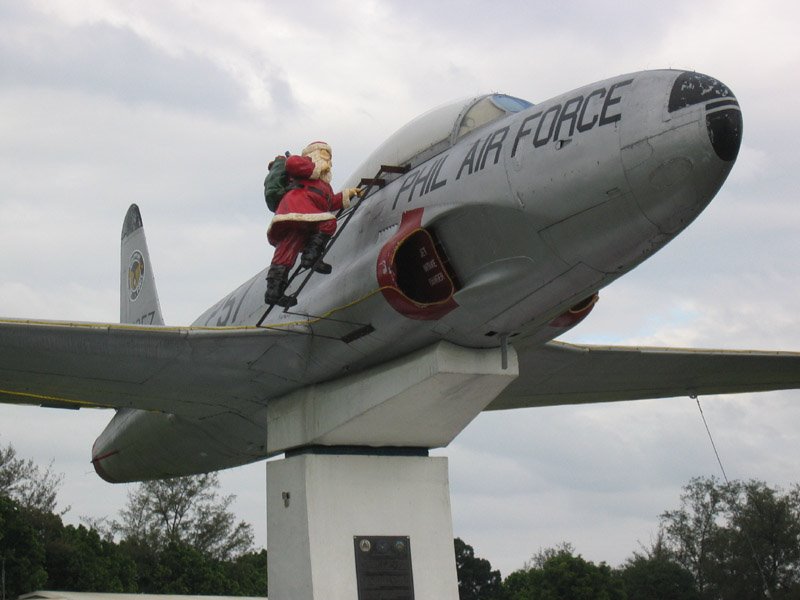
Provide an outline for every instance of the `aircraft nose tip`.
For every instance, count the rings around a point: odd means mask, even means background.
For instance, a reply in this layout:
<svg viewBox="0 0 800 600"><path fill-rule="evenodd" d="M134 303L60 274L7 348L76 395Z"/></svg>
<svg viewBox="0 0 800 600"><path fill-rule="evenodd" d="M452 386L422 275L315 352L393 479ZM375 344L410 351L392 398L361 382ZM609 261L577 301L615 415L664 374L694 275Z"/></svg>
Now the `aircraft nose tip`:
<svg viewBox="0 0 800 600"><path fill-rule="evenodd" d="M693 72L683 72L676 78L671 91L667 110L672 113L697 104L704 104L707 132L712 146L717 156L723 161L730 162L736 159L741 144L742 132L742 117L738 102L730 88L718 80L704 74Z"/></svg>
<svg viewBox="0 0 800 600"><path fill-rule="evenodd" d="M713 112L706 115L706 127L714 150L719 158L725 161L734 161L738 155L742 134L742 120L741 111L737 109L727 108Z"/></svg>

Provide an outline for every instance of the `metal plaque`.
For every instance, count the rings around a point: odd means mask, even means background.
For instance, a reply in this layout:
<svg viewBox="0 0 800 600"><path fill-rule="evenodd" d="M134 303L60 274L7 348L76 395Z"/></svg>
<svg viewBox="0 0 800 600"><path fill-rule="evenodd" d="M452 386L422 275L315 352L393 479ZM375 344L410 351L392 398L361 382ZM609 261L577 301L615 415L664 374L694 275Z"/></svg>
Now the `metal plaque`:
<svg viewBox="0 0 800 600"><path fill-rule="evenodd" d="M413 600L414 596L410 541L409 536L355 536L354 541L358 600Z"/></svg>

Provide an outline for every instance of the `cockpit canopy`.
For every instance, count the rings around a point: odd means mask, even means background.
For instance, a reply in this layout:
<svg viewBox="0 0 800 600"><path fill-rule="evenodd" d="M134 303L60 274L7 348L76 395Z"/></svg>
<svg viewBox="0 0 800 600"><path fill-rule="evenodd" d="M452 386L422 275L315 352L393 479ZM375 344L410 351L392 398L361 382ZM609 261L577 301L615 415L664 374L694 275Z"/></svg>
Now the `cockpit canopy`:
<svg viewBox="0 0 800 600"><path fill-rule="evenodd" d="M447 104L434 109L418 117L400 129L387 139L349 178L343 187L355 187L362 178L374 177L381 165L390 165L399 166L408 164L412 168L444 151L466 135L494 121L532 106L531 102L503 94L488 94Z"/></svg>

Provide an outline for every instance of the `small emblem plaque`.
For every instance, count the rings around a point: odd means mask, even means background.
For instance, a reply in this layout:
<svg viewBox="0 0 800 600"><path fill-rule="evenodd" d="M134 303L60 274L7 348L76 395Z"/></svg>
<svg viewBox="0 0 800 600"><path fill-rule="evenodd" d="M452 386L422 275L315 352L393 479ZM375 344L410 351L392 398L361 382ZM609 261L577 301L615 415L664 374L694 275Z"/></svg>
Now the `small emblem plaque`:
<svg viewBox="0 0 800 600"><path fill-rule="evenodd" d="M409 536L355 536L354 541L358 600L414 600L410 540Z"/></svg>

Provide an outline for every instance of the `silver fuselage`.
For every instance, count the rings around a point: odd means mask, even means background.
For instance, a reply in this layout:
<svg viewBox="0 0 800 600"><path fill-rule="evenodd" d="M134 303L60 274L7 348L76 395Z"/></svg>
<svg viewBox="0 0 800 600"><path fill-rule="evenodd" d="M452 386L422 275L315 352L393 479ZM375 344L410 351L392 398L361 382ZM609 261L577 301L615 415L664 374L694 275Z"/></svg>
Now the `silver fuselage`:
<svg viewBox="0 0 800 600"><path fill-rule="evenodd" d="M206 441L220 468L257 460L266 433L266 404L272 399L311 384L351 374L443 339L467 347L499 346L503 340L527 344L548 342L575 324L558 318L652 255L692 222L714 197L733 166L741 134L741 117L734 97L717 81L681 71L661 70L629 74L588 85L491 122L435 148L425 148L409 161L411 168L365 198L327 255L334 274L312 276L291 312L273 309L262 326L305 337L304 347L290 358L302 364L303 381L287 380L244 417L194 422L133 410L120 412L95 445L95 455L119 445L141 445L140 457L155 464L161 459L187 465L186 472L193 472L193 441ZM203 313L193 325L204 327L254 326L263 316L266 272L262 271ZM438 263L429 279L430 297L415 302L409 279L426 272L429 249L417 232L436 243ZM446 276L450 287L447 297L436 296L437 279ZM374 172L357 172L345 185L353 185ZM369 332L349 340L348 335L367 327ZM180 440L165 433L180 428Z"/></svg>

